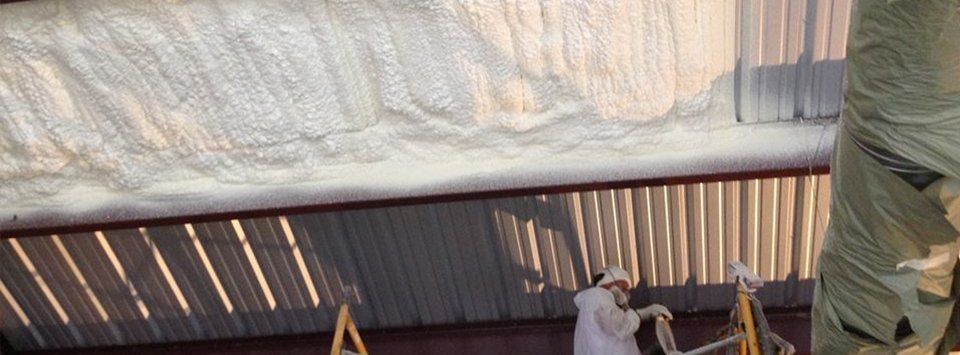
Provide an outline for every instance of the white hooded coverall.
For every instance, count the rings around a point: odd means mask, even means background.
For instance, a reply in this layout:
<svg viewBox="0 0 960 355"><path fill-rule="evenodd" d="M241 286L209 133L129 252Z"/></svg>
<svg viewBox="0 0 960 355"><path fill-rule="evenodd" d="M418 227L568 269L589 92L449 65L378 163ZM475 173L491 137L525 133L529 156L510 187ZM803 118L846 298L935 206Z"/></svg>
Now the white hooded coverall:
<svg viewBox="0 0 960 355"><path fill-rule="evenodd" d="M594 287L578 292L574 300L579 310L575 332L574 355L639 355L640 353L634 334L638 330L640 323L639 315L632 308L625 311L616 305L612 291L599 287Z"/></svg>

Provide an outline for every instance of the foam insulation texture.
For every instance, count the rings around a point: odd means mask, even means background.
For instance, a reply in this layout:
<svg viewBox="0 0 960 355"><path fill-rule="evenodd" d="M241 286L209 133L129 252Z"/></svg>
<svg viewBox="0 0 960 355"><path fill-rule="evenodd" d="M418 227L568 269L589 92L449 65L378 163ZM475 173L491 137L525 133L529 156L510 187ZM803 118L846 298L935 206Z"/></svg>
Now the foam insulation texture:
<svg viewBox="0 0 960 355"><path fill-rule="evenodd" d="M0 6L0 211L9 212L56 207L91 208L123 199L163 201L225 194L232 187L310 185L320 189L342 186L367 186L404 189L479 176L508 178L515 167L577 166L694 148L688 138L703 139L736 122L732 112L735 8L733 1L445 1L298 1L179 1L104 0L98 1L35 1Z"/></svg>

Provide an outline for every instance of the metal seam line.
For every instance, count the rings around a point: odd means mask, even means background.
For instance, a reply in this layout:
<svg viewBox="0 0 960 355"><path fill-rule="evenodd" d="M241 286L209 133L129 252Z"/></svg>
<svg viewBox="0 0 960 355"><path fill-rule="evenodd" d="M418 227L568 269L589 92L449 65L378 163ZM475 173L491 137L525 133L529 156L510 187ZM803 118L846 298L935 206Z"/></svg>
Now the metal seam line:
<svg viewBox="0 0 960 355"><path fill-rule="evenodd" d="M798 182L798 178L793 177L787 178L788 186L788 197L786 201L788 201L787 207L787 219L788 223L784 224L790 228L787 234L785 235L786 243L782 246L785 250L783 265L787 265L787 270L781 270L781 273L787 271L795 271L793 268L793 255L794 241L796 237L794 228L793 227L797 225L796 216L796 207L797 195L796 190Z"/></svg>
<svg viewBox="0 0 960 355"><path fill-rule="evenodd" d="M618 265L619 266L626 268L623 261L621 241L621 235L619 225L619 220L617 204L616 194L615 190L610 189L611 198L612 212L615 242L617 255Z"/></svg>
<svg viewBox="0 0 960 355"><path fill-rule="evenodd" d="M707 266L708 262L706 248L707 250L707 228L706 224L707 219L706 210L706 189L704 183L699 183L700 209L701 252L701 274L700 276L701 284L708 284L708 279Z"/></svg>
<svg viewBox="0 0 960 355"><path fill-rule="evenodd" d="M333 295L332 290L331 283L327 279L324 269L321 265L319 258L316 254L318 253L319 249L314 243L310 236L308 234L306 241L315 252L312 259L312 263L315 267L318 273L318 276L323 288L322 288L327 301L327 305L331 306L335 306L337 303Z"/></svg>
<svg viewBox="0 0 960 355"><path fill-rule="evenodd" d="M669 200L669 186L663 186L663 194L665 222L665 238L667 245L667 254L668 260L667 262L670 282L667 286L672 286L676 284L674 272L672 242L670 205Z"/></svg>
<svg viewBox="0 0 960 355"><path fill-rule="evenodd" d="M840 51L844 53L839 53L832 59L839 59L846 55L845 54L847 39L847 27L850 23L850 17L853 11L843 11L841 21L844 25L836 26L831 25L831 29L839 28L843 29L843 33L839 37L842 42L842 45L838 46ZM848 8L853 5L847 5ZM848 0L847 3L851 2Z"/></svg>
<svg viewBox="0 0 960 355"><path fill-rule="evenodd" d="M770 273L770 279L772 280L776 279L776 268L778 241L779 216L780 212L780 178L775 178L773 182L773 201L771 231L771 250Z"/></svg>
<svg viewBox="0 0 960 355"><path fill-rule="evenodd" d="M244 258L229 246L223 245L230 243L232 239L225 222L216 223L196 226L191 225L190 230L205 230L213 247L209 252L204 247L205 255L211 256L218 264L225 267L222 271L226 276L220 280L225 291L227 287L238 292L237 299L231 299L232 309L247 310L257 310L261 303L261 298L246 291L252 290L252 283L248 278L245 270L232 271L228 266L243 269L246 264L240 259ZM261 325L269 321L261 318L249 321L249 327L239 327L249 334L264 334L266 328ZM236 324L243 324L237 312L230 313ZM199 234L195 234L201 247L204 243L199 240ZM215 238L221 235L225 238ZM243 297L248 294L251 297ZM210 270L216 271L212 267ZM239 277L234 276L239 273Z"/></svg>
<svg viewBox="0 0 960 355"><path fill-rule="evenodd" d="M556 238L554 230L552 228L546 227L545 229L547 237L546 237L551 253L549 253L550 261L548 266L553 266L550 268L550 281L556 286L562 289L564 285L561 276L559 266L559 251L556 245ZM546 194L536 196L537 200L544 203L550 202ZM547 216L552 222L553 218Z"/></svg>
<svg viewBox="0 0 960 355"><path fill-rule="evenodd" d="M825 17L823 34L824 38L822 42L823 48L821 52L822 59L830 59L830 49L829 42L831 39L831 33L825 29L827 29L832 26L833 12L833 7L829 6L827 9L827 13ZM817 113L819 114L823 111L824 101L822 95L817 95ZM824 80L821 80L820 84L820 90L823 90L823 86Z"/></svg>
<svg viewBox="0 0 960 355"><path fill-rule="evenodd" d="M515 242L514 244L516 248L518 260L514 261L525 270L527 265L524 253L523 243L521 240L521 233L518 218L509 212L505 214L506 220L510 222L513 238L511 238L510 242ZM523 279L524 291L529 294L533 289L531 281L527 278L521 277ZM510 238L510 236L505 235L504 238ZM507 251L509 254L509 245ZM500 216L504 216L504 214L500 214Z"/></svg>
<svg viewBox="0 0 960 355"><path fill-rule="evenodd" d="M626 209L626 217L628 236L628 250L631 252L630 257L630 261L631 275L633 275L633 284L637 284L639 282L641 273L639 261L637 242L637 236L634 206L634 198L632 189L624 189L625 199L627 201L625 205Z"/></svg>
<svg viewBox="0 0 960 355"><path fill-rule="evenodd" d="M547 259L547 280L554 286L563 289L564 286L560 275L558 251L555 240L555 234L551 226L552 217L550 215L543 217L550 220L546 222L547 226L543 226L541 222L541 227L546 234L545 241L548 245L549 252L544 255ZM547 195L540 194L534 197L535 200L546 204L549 201ZM557 305L557 309L562 309L562 306ZM555 308L554 312L558 312ZM539 215L539 209L537 213ZM542 278L543 273L541 273Z"/></svg>
<svg viewBox="0 0 960 355"><path fill-rule="evenodd" d="M678 217L680 221L680 233L681 237L680 241L681 261L682 270L681 273L683 276L680 282L685 282L689 277L691 272L689 262L690 262L688 241L689 237L689 232L687 224L687 212L686 189L685 185L676 185L677 192Z"/></svg>
<svg viewBox="0 0 960 355"><path fill-rule="evenodd" d="M106 324L114 337L115 341L120 344L124 343L124 338L115 323L111 321L109 316L99 299L93 291L88 282L65 247L58 235L54 234L51 238L54 244L61 255L65 259L72 274L79 282L89 300L94 307L102 322Z"/></svg>
<svg viewBox="0 0 960 355"><path fill-rule="evenodd" d="M30 305L34 312L38 313L36 319L43 321L44 317L48 317L52 318L56 317L46 305L33 304L42 296L32 290L23 289L25 285L20 285L22 280L14 280L8 287L11 292L20 293L21 296L30 301L25 305ZM62 343L63 340L60 338L61 328L45 327L47 331L50 340L54 343ZM44 333L38 326L37 330L42 334ZM43 323L34 323L38 325ZM30 311L29 307L26 311Z"/></svg>
<svg viewBox="0 0 960 355"><path fill-rule="evenodd" d="M721 282L726 282L726 273L724 272L726 263L725 262L726 257L725 252L726 247L724 238L725 236L725 225L724 220L725 216L724 209L724 182L718 182L717 186L718 194L718 224L719 252L719 269L720 273L719 278Z"/></svg>
<svg viewBox="0 0 960 355"><path fill-rule="evenodd" d="M804 258L804 268L805 278L810 278L812 273L811 268L812 248L814 233L816 207L816 200L819 176L811 176L810 193L810 199L808 207L807 236Z"/></svg>
<svg viewBox="0 0 960 355"><path fill-rule="evenodd" d="M148 247L167 284L173 293L178 304L191 325L198 336L202 336L203 332L195 316L194 316L189 304L184 296L182 291L169 269L168 265L155 244L152 240L146 228L141 227L138 230Z"/></svg>
<svg viewBox="0 0 960 355"><path fill-rule="evenodd" d="M305 288L309 296L309 300L304 299L303 302L308 303L310 307L319 308L321 300L313 279L313 275L308 268L300 246L302 244L309 248L310 243L308 234L304 231L298 239L297 234L293 232L288 219L286 215L277 217L281 229L296 265L296 271L290 267L288 258L282 254L278 255L283 262L282 266L296 282L293 274L299 272L301 280L303 281L303 287L295 285L294 288L287 292L294 294L287 298L297 297L297 299L303 299L302 289ZM306 317L308 327L315 327L316 322L318 321L316 317ZM383 309L376 309L378 319L386 319L391 316L385 315ZM275 226L271 223L268 223L267 227L273 234L277 234ZM346 232L353 232L349 227ZM301 225L300 230L304 229ZM314 250L308 248L308 251Z"/></svg>
<svg viewBox="0 0 960 355"><path fill-rule="evenodd" d="M258 266L263 270L270 271L274 277L285 274L277 271L277 262L273 258L272 253L267 252L263 252L261 256L264 259L262 263L258 258ZM277 303L277 307L283 307L278 303L285 300L285 304L290 305L290 297L288 297L286 288L281 285L275 292L271 287L272 294ZM264 243L265 232L260 230L253 219L244 219L251 223L252 235L260 238L260 243ZM276 320L283 326L290 327L294 327L297 323L296 319L289 319L283 317ZM276 237L271 228L270 235ZM261 246L258 250L264 250ZM266 273L264 273L264 279L266 279ZM246 238L249 245L249 238ZM260 244L264 247L267 244ZM253 249L251 244L251 251Z"/></svg>
<svg viewBox="0 0 960 355"><path fill-rule="evenodd" d="M124 285L127 287L128 291L133 298L143 318L148 324L156 339L163 339L162 334L158 326L152 317L150 311L146 306L136 288L128 277L123 267L120 263L114 252L107 241L102 231L95 231L95 235L102 249L105 253Z"/></svg>
<svg viewBox="0 0 960 355"><path fill-rule="evenodd" d="M654 244L654 224L653 220L652 197L649 187L644 187L647 211L647 221L649 241L649 249L651 265L652 286L658 286L658 277L656 263Z"/></svg>
<svg viewBox="0 0 960 355"><path fill-rule="evenodd" d="M743 185L742 182L733 183L734 193L734 197L733 202L735 207L732 211L734 215L732 219L734 221L733 226L734 230L733 237L731 239L735 243L734 254L732 257L728 257L728 260L742 260L746 258L742 253L742 241L744 237L741 230L742 226L740 222L742 219L741 213L742 201L742 189ZM729 278L729 275L724 275L728 278ZM731 282L735 280L727 280Z"/></svg>
<svg viewBox="0 0 960 355"><path fill-rule="evenodd" d="M554 284L556 286L562 289L564 288L563 282L560 271L559 253L560 253L556 245L555 237L555 233L552 228L546 228L547 238L551 252L549 253L551 266L550 271L551 275L550 279Z"/></svg>
<svg viewBox="0 0 960 355"><path fill-rule="evenodd" d="M251 247L240 222L236 219L232 219L231 223L234 230L247 258L264 295L266 298L271 311L275 309L277 304L274 298L274 296L267 282L266 281L259 264Z"/></svg>
<svg viewBox="0 0 960 355"><path fill-rule="evenodd" d="M762 193L760 179L754 179L754 214L753 219L754 223L753 234L754 238L753 239L753 264L752 262L753 271L760 276L760 264L759 260L760 248L760 219L760 207L761 203L760 198Z"/></svg>
<svg viewBox="0 0 960 355"><path fill-rule="evenodd" d="M580 252L583 262L586 280L585 285L589 285L592 278L591 265L588 252L587 251L585 226L582 217L582 204L580 200L580 193L573 193L572 195L574 206L574 220L580 246Z"/></svg>
<svg viewBox="0 0 960 355"><path fill-rule="evenodd" d="M513 235L519 259L519 264L525 271L531 262L528 258L525 252L530 248L523 247L528 243L524 241L525 222L521 227L521 220L513 213L511 212L507 214L513 227ZM533 282L528 278L520 276L524 281L525 289L528 294L532 293L533 289L534 289Z"/></svg>
<svg viewBox="0 0 960 355"><path fill-rule="evenodd" d="M764 41L763 35L764 21L764 1L758 1L758 25L756 28L758 34L756 43L758 63L758 67L762 67L764 63L762 54ZM757 82L762 81L758 76ZM759 104L759 96L758 98L758 106ZM762 91L758 91L758 93Z"/></svg>
<svg viewBox="0 0 960 355"><path fill-rule="evenodd" d="M1 279L0 282L0 293L11 307L12 307L14 312L17 316L22 324L26 327L41 349L47 346L45 340L38 331L34 323L30 320L14 297L9 291Z"/></svg>
<svg viewBox="0 0 960 355"><path fill-rule="evenodd" d="M599 203L600 199L599 191L593 191L594 201L594 209L596 217L597 229L597 235L599 242L600 254L602 268L609 264L606 255L605 240L603 230L602 231L603 225L601 219L601 208Z"/></svg>
<svg viewBox="0 0 960 355"><path fill-rule="evenodd" d="M543 275L536 233L533 220L532 218L525 223L527 232L527 238L530 245L531 260L534 271L538 274L539 280L536 286L538 292L542 292L545 286L543 279Z"/></svg>
<svg viewBox="0 0 960 355"><path fill-rule="evenodd" d="M81 345L85 343L85 341L74 324L72 323L70 318L43 278L39 273L32 262L26 254L19 243L16 239L10 239L9 241L18 257L31 275L33 279L41 289L46 299L50 302L61 321L69 330L74 339Z"/></svg>
<svg viewBox="0 0 960 355"><path fill-rule="evenodd" d="M295 237L290 227L286 216L279 216L278 218L283 232L291 249L296 263L300 271L303 280L306 286L314 307L319 307L320 300L314 284L310 276L300 249Z"/></svg>
<svg viewBox="0 0 960 355"><path fill-rule="evenodd" d="M189 237L201 260L201 261L213 283L216 290L225 309L228 314L232 314L234 310L234 307L210 261L206 252L199 240L191 223L183 224Z"/></svg>
<svg viewBox="0 0 960 355"><path fill-rule="evenodd" d="M817 59L829 59L829 43L830 33L826 30L830 27L832 20L832 7L824 6L824 12L823 17L818 17L818 19L823 20L820 24L821 24L822 28L819 32L822 37L820 42L821 46L820 51L820 57ZM818 109L819 107L819 100L818 102Z"/></svg>
<svg viewBox="0 0 960 355"><path fill-rule="evenodd" d="M786 45L789 41L789 37L785 36L788 22L789 2L784 2L781 4L780 29L778 37L779 43L782 43L778 47L778 62L775 64L785 64L785 48L788 46Z"/></svg>

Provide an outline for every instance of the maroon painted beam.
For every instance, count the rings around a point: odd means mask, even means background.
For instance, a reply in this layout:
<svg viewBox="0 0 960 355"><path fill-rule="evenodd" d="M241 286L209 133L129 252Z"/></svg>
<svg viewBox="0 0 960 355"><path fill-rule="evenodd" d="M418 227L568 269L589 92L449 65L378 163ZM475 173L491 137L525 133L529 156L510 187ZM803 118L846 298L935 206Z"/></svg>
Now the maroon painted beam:
<svg viewBox="0 0 960 355"><path fill-rule="evenodd" d="M9 355L14 354L13 348L12 347L6 340L3 336L4 335L0 334L0 355Z"/></svg>
<svg viewBox="0 0 960 355"><path fill-rule="evenodd" d="M440 354L477 355L514 353L519 354L573 354L574 318L535 320L466 325L433 326L387 330L364 330L361 323L361 336L371 354ZM105 354L130 354L147 355L175 353L189 353L193 355L232 354L261 355L274 354L291 355L324 353L329 352L332 336L329 332L316 334L290 335L256 338L214 340L179 343L41 351L34 354L61 354L68 355ZM704 344L714 337L717 330L727 324L729 315L725 312L703 312L699 313L677 314L671 326L680 349L689 350ZM810 325L809 308L766 309L767 319L772 329L795 346L800 354L808 353L810 348ZM643 323L637 334L637 339L642 351L656 342L652 323Z"/></svg>
<svg viewBox="0 0 960 355"><path fill-rule="evenodd" d="M187 215L150 219L136 219L84 224L63 224L53 221L41 227L17 229L0 230L0 239L45 236L53 234L85 233L104 230L124 229L188 223L199 223L237 219L257 218L312 213L389 207L512 197L616 189L712 182L799 176L829 173L829 166L823 165L814 167L687 176L563 185L433 195L390 199L354 201L280 208L271 208L221 213Z"/></svg>

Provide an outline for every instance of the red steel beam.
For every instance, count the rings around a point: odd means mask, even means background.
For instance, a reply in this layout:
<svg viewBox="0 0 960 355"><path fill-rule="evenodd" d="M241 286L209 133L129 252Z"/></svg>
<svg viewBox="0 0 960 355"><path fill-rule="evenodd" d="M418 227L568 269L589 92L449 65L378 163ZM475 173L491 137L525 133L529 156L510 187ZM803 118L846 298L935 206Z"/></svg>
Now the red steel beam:
<svg viewBox="0 0 960 355"><path fill-rule="evenodd" d="M14 353L12 348L10 344L5 339L1 333L0 335L0 355L9 355Z"/></svg>
<svg viewBox="0 0 960 355"><path fill-rule="evenodd" d="M462 325L434 326L385 330L360 330L365 345L372 354L440 354L475 355L516 353L521 354L573 354L574 318ZM192 342L75 349L64 349L36 352L40 354L84 355L89 354L128 354L149 355L175 353L189 353L193 355L230 354L264 355L269 354L292 355L326 353L331 347L332 333L300 334L256 338L212 340ZM708 342L720 328L728 323L728 312L703 312L699 313L678 314L671 326L680 349L689 350ZM809 308L766 309L768 322L773 330L794 345L800 354L808 353L810 348L810 325ZM643 323L637 335L639 345L643 351L656 342L652 323Z"/></svg>

